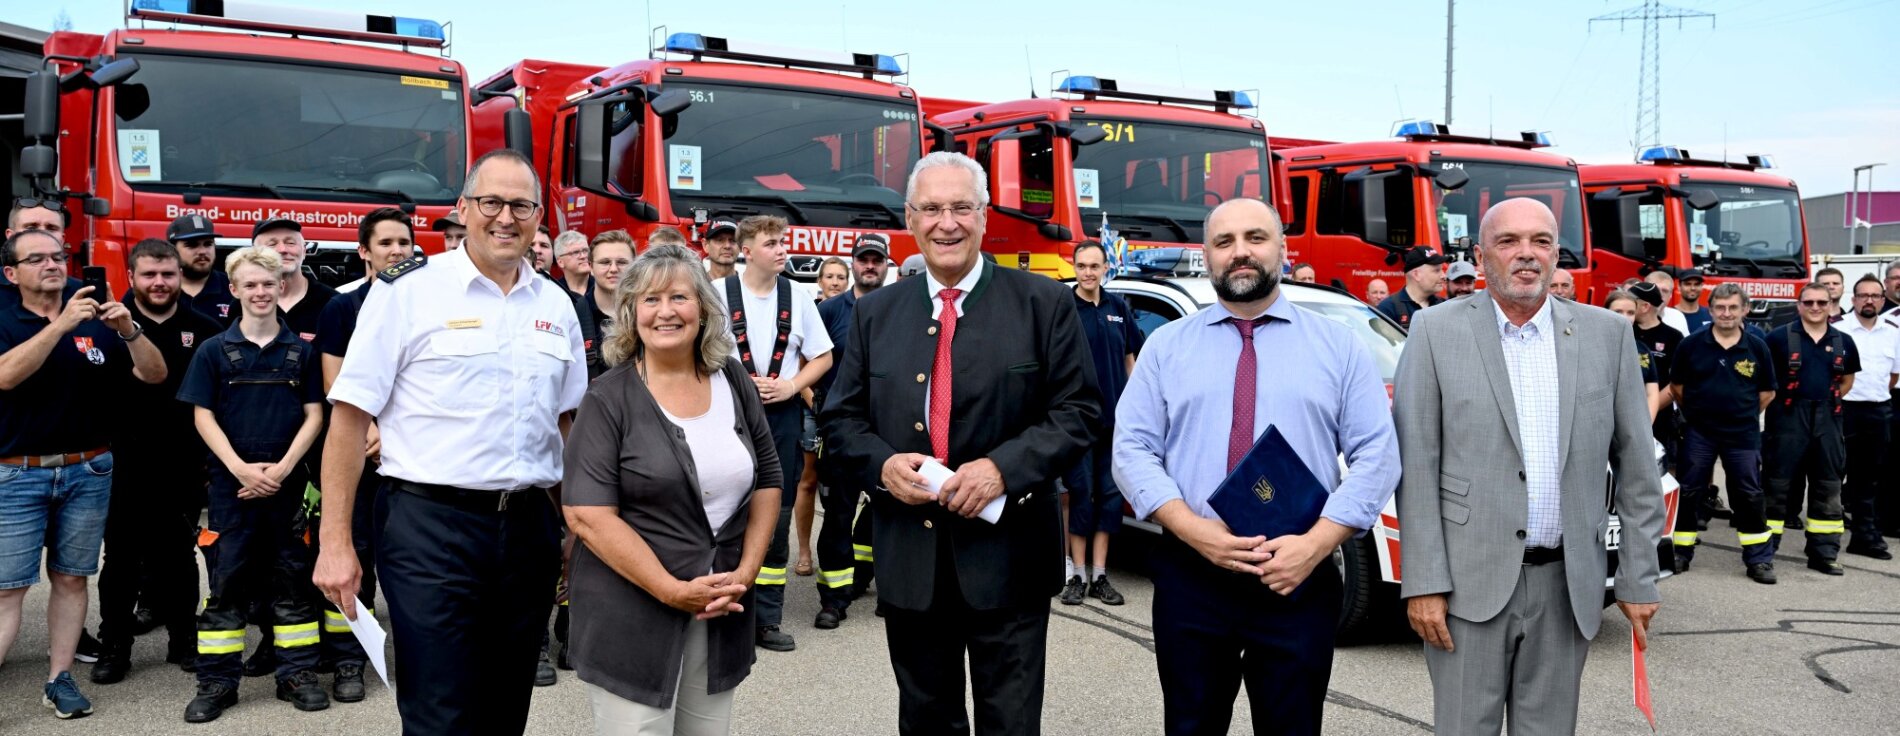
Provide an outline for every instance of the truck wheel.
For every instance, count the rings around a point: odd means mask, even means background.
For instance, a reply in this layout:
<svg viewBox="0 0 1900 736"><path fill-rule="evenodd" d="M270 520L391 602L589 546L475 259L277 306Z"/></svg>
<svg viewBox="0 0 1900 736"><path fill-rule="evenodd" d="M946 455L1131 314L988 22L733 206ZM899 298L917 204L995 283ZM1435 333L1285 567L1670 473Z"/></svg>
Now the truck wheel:
<svg viewBox="0 0 1900 736"><path fill-rule="evenodd" d="M1376 604L1376 597L1384 592L1376 552L1372 547L1372 534L1356 539L1351 539L1334 550L1333 560L1342 578L1342 597L1336 634L1340 641L1364 640L1372 631L1375 611L1381 607Z"/></svg>

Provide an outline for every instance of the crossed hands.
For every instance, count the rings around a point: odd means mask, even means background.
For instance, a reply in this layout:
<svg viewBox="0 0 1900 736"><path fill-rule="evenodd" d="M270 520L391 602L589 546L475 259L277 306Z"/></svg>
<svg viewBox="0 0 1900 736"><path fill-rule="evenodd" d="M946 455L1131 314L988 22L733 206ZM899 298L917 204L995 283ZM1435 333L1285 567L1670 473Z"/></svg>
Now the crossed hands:
<svg viewBox="0 0 1900 736"><path fill-rule="evenodd" d="M286 463L260 463L241 464L229 469L241 485L236 496L241 500L251 500L272 496L280 490L282 481L290 474L292 467Z"/></svg>
<svg viewBox="0 0 1900 736"><path fill-rule="evenodd" d="M664 601L673 608L694 614L696 620L702 621L744 611L743 606L738 602L757 575L757 569L704 575L690 580L676 581Z"/></svg>
<svg viewBox="0 0 1900 736"><path fill-rule="evenodd" d="M1212 564L1225 570L1255 577L1276 594L1289 595L1301 585L1321 561L1331 554L1331 548L1313 534L1284 535L1270 539L1263 536L1237 537L1220 520L1191 516L1169 528Z"/></svg>

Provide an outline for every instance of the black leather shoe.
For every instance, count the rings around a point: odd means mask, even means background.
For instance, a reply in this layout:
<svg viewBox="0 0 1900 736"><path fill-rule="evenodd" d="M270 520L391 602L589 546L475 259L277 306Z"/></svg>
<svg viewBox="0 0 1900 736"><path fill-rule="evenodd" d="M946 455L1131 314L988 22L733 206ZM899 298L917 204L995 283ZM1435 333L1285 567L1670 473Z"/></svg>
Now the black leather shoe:
<svg viewBox="0 0 1900 736"><path fill-rule="evenodd" d="M276 653L268 638L259 644L258 648L249 659L244 662L243 673L245 677L260 677L274 674L278 666Z"/></svg>
<svg viewBox="0 0 1900 736"><path fill-rule="evenodd" d="M363 672L363 663L345 662L337 665L332 687L332 691L335 701L345 703L361 702L366 696Z"/></svg>
<svg viewBox="0 0 1900 736"><path fill-rule="evenodd" d="M1096 598L1102 601L1105 605L1116 606L1123 605L1124 597L1116 590L1105 576L1101 576L1089 585L1087 593L1089 597Z"/></svg>
<svg viewBox="0 0 1900 736"><path fill-rule="evenodd" d="M196 696L188 705L183 716L188 723L204 723L216 720L227 709L235 705L238 701L237 689L218 683L200 683Z"/></svg>
<svg viewBox="0 0 1900 736"><path fill-rule="evenodd" d="M308 671L301 671L277 682L276 697L280 700L292 703L295 708L301 711L320 711L328 708L330 704L329 698L322 687L316 673Z"/></svg>
<svg viewBox="0 0 1900 736"><path fill-rule="evenodd" d="M1755 563L1747 566L1747 576L1755 582L1767 585L1773 585L1777 583L1772 563Z"/></svg>
<svg viewBox="0 0 1900 736"><path fill-rule="evenodd" d="M795 650L796 645L793 637L783 632L776 626L757 627L756 634L756 645L769 651L786 652Z"/></svg>
<svg viewBox="0 0 1900 736"><path fill-rule="evenodd" d="M1844 569L1842 565L1836 561L1817 558L1810 558L1807 564L1810 569L1832 576L1840 576L1844 575Z"/></svg>
<svg viewBox="0 0 1900 736"><path fill-rule="evenodd" d="M91 635L89 631L82 629L82 636L77 644L74 656L75 660L86 663L96 663L105 650L104 645Z"/></svg>
<svg viewBox="0 0 1900 736"><path fill-rule="evenodd" d="M1682 574L1688 572L1691 568L1692 562L1692 558L1686 555L1679 549L1677 549L1671 562L1672 570L1675 574Z"/></svg>
<svg viewBox="0 0 1900 736"><path fill-rule="evenodd" d="M555 661L557 669L570 671L574 669L570 661L569 653L570 649L568 644L564 642L557 642L555 646Z"/></svg>
<svg viewBox="0 0 1900 736"><path fill-rule="evenodd" d="M141 606L135 610L133 631L135 635L144 635L157 629L162 623L155 612L150 609Z"/></svg>
<svg viewBox="0 0 1900 736"><path fill-rule="evenodd" d="M549 649L544 645L539 653L533 685L537 687L546 687L556 684L558 677L550 657Z"/></svg>
<svg viewBox="0 0 1900 736"><path fill-rule="evenodd" d="M1087 593L1087 586L1080 575L1069 577L1059 597L1059 602L1064 605L1081 605Z"/></svg>
<svg viewBox="0 0 1900 736"><path fill-rule="evenodd" d="M1719 495L1711 493L1706 506L1709 516L1719 519L1731 519L1733 516L1733 511L1727 507Z"/></svg>
<svg viewBox="0 0 1900 736"><path fill-rule="evenodd" d="M1805 523L1802 517L1798 516L1793 516L1785 522L1785 530L1790 531L1801 531L1805 529Z"/></svg>
<svg viewBox="0 0 1900 736"><path fill-rule="evenodd" d="M1893 559L1893 555L1887 547L1855 546L1850 546L1845 550L1849 553L1864 556L1878 560L1889 560Z"/></svg>
<svg viewBox="0 0 1900 736"><path fill-rule="evenodd" d="M817 614L814 624L814 628L822 630L831 630L839 628L840 624L847 616L846 611L831 607L825 607Z"/></svg>
<svg viewBox="0 0 1900 736"><path fill-rule="evenodd" d="M98 661L92 665L89 675L91 682L98 684L111 684L123 681L129 670L130 642L117 646L109 646L101 654Z"/></svg>

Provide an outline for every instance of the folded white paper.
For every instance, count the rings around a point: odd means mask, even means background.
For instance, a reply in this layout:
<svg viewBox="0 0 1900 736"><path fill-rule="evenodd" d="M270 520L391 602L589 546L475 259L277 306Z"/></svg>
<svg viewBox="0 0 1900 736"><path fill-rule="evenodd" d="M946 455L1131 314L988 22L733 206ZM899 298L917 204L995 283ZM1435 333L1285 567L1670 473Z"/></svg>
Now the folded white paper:
<svg viewBox="0 0 1900 736"><path fill-rule="evenodd" d="M919 474L923 476L929 490L934 494L939 494L942 485L954 475L952 471L933 458L925 460L918 469ZM987 504L979 513L978 518L993 524L999 521L1007 502L1007 494L999 496Z"/></svg>
<svg viewBox="0 0 1900 736"><path fill-rule="evenodd" d="M356 619L346 619L352 633L360 642L374 669L382 680L386 687L390 687L385 660L385 646L386 634L367 606L359 598L356 602Z"/></svg>

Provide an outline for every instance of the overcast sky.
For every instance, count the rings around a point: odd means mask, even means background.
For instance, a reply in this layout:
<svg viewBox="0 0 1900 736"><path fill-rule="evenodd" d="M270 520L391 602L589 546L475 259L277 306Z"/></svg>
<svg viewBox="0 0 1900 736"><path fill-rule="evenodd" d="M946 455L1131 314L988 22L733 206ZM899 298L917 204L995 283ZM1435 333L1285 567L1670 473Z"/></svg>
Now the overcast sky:
<svg viewBox="0 0 1900 736"><path fill-rule="evenodd" d="M426 18L453 23L453 53L475 81L522 57L611 65L646 56L648 24L730 38L866 53L909 53L910 84L922 95L993 101L1046 93L1054 70L1160 84L1262 90L1260 114L1272 135L1347 141L1387 137L1399 118L1444 119L1445 4L1433 1L1234 2L1097 0L1055 3L997 1L869 3L640 0L565 0L543 3L424 0L280 0L276 2ZM1809 196L1846 191L1855 165L1888 162L1876 172L1881 189L1900 190L1900 45L1900 0L1675 0L1675 6L1714 13L1718 18L1665 23L1661 34L1662 142L1688 148L1699 157L1769 153ZM1641 24L1589 23L1589 19L1639 5L1642 0L1459 0L1453 132L1511 134L1524 129L1548 130L1559 152L1586 164L1628 161L1633 151ZM78 31L100 32L123 24L121 0L0 0L8 21L48 29L63 6Z"/></svg>

